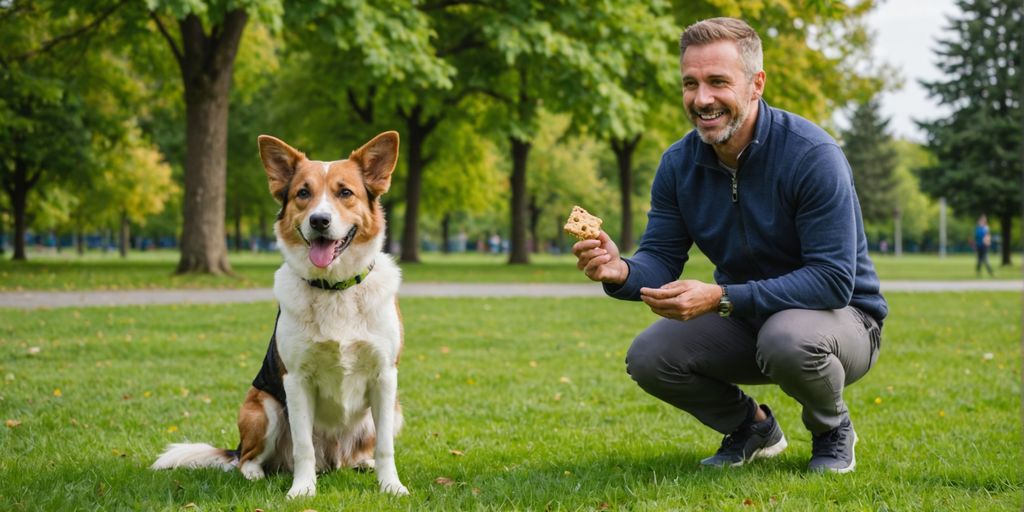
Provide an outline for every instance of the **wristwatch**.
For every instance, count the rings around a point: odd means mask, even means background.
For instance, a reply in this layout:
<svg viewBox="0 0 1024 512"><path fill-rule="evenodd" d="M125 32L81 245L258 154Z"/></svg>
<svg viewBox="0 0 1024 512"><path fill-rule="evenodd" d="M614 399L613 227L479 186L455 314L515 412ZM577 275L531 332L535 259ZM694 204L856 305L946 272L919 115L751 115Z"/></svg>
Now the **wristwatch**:
<svg viewBox="0 0 1024 512"><path fill-rule="evenodd" d="M733 310L733 305L730 300L728 295L727 286L725 285L720 285L722 290L722 294L718 306L718 312L721 317L729 317Z"/></svg>

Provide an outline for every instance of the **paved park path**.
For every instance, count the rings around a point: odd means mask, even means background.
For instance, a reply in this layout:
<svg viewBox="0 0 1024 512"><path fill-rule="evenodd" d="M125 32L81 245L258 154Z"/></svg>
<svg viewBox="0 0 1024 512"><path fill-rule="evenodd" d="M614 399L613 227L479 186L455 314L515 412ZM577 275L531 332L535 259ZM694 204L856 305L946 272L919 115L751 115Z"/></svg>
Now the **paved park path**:
<svg viewBox="0 0 1024 512"><path fill-rule="evenodd" d="M39 291L0 292L0 308L30 309L72 307L141 305L246 303L275 300L270 288L250 289L216 290L212 289L182 290L85 291L77 292ZM430 283L416 282L403 284L399 292L400 297L529 297L542 298L565 297L599 297L604 296L601 286L591 283L569 284L447 283ZM932 292L987 291L1011 291L1024 292L1024 281L1014 280L977 280L973 281L882 281L882 292Z"/></svg>

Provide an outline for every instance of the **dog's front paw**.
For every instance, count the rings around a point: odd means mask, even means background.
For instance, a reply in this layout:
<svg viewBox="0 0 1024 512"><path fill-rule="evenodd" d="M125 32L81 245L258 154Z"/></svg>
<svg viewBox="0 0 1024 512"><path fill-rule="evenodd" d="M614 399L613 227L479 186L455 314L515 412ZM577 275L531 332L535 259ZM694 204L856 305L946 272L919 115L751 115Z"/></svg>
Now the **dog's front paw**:
<svg viewBox="0 0 1024 512"><path fill-rule="evenodd" d="M410 494L408 490L400 481L396 481L392 483L382 482L380 484L381 491L387 493L398 496L405 496Z"/></svg>
<svg viewBox="0 0 1024 512"><path fill-rule="evenodd" d="M316 493L316 488L315 481L305 482L296 481L293 484L287 495L287 499L292 499L306 497L313 497Z"/></svg>

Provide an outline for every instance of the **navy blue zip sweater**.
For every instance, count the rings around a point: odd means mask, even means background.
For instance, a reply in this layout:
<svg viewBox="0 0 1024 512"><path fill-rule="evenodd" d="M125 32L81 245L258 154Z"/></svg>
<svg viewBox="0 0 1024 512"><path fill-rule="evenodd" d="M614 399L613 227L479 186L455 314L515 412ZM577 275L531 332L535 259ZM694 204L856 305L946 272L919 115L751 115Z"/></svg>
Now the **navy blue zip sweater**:
<svg viewBox="0 0 1024 512"><path fill-rule="evenodd" d="M760 99L753 140L741 155L735 177L720 164L712 147L701 141L695 130L669 147L662 157L652 188L648 224L636 254L625 260L629 268L628 280L620 286L605 284L606 294L619 299L639 300L641 287L657 288L680 277L693 243L716 265L715 281L727 285L735 315L760 319L785 309L838 309L852 305L871 315L880 325L889 311L868 252L861 215L849 164L834 139L816 125L792 113L770 107Z"/></svg>

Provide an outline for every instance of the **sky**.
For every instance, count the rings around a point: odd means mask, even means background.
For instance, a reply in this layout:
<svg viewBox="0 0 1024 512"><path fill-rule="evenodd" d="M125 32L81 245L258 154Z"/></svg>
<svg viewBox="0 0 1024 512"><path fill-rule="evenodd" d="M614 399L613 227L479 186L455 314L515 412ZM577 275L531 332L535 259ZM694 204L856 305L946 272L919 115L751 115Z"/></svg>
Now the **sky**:
<svg viewBox="0 0 1024 512"><path fill-rule="evenodd" d="M913 119L924 120L934 119L950 112L939 106L936 100L928 97L924 88L919 85L918 79L936 80L943 77L936 67L934 51L937 37L950 37L950 33L944 30L947 16L959 12L953 0L883 0L868 17L868 24L875 34L874 56L878 62L887 62L901 73L904 82L902 90L882 94L883 117L890 118L889 131L895 137L924 142L925 134L914 124Z"/></svg>

